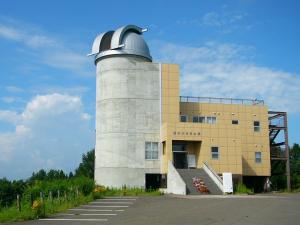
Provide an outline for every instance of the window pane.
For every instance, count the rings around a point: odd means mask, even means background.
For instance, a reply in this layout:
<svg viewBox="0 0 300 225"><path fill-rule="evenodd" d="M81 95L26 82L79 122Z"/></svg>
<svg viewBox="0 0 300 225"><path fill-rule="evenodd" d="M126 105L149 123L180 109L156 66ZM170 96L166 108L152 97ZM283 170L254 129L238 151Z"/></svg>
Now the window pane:
<svg viewBox="0 0 300 225"><path fill-rule="evenodd" d="M261 152L255 152L255 162L257 163L261 163Z"/></svg>
<svg viewBox="0 0 300 225"><path fill-rule="evenodd" d="M232 120L232 124L237 125L239 124L239 121L237 120Z"/></svg>
<svg viewBox="0 0 300 225"><path fill-rule="evenodd" d="M149 151L150 153L151 149L151 142L146 142L145 145L145 151Z"/></svg>
<svg viewBox="0 0 300 225"><path fill-rule="evenodd" d="M219 151L218 147L211 147L211 155L212 159L219 159Z"/></svg>
<svg viewBox="0 0 300 225"><path fill-rule="evenodd" d="M205 123L205 117L201 117L203 116L199 117L199 123Z"/></svg>
<svg viewBox="0 0 300 225"><path fill-rule="evenodd" d="M150 151L146 151L145 154L145 158L147 159L151 159L151 152Z"/></svg>
<svg viewBox="0 0 300 225"><path fill-rule="evenodd" d="M154 152L158 152L158 143L156 142L152 142L152 151Z"/></svg>
<svg viewBox="0 0 300 225"><path fill-rule="evenodd" d="M255 132L259 132L260 131L260 127L254 127L254 130Z"/></svg>
<svg viewBox="0 0 300 225"><path fill-rule="evenodd" d="M210 124L212 123L212 117L207 117L207 123Z"/></svg>
<svg viewBox="0 0 300 225"><path fill-rule="evenodd" d="M258 121L254 121L253 125L254 123L254 130L255 132L259 132L260 130L260 122Z"/></svg>
<svg viewBox="0 0 300 225"><path fill-rule="evenodd" d="M212 147L211 150L212 152L217 153L218 153L218 147Z"/></svg>
<svg viewBox="0 0 300 225"><path fill-rule="evenodd" d="M197 116L193 116L193 122L195 123L199 122L199 117Z"/></svg>
<svg viewBox="0 0 300 225"><path fill-rule="evenodd" d="M158 159L158 153L159 152L156 151L152 152L152 159Z"/></svg>
<svg viewBox="0 0 300 225"><path fill-rule="evenodd" d="M158 159L158 142L145 142L145 159Z"/></svg>
<svg viewBox="0 0 300 225"><path fill-rule="evenodd" d="M218 159L218 154L214 153L212 153L212 159Z"/></svg>
<svg viewBox="0 0 300 225"><path fill-rule="evenodd" d="M187 116L185 115L181 115L180 118L181 118L181 122L187 122Z"/></svg>
<svg viewBox="0 0 300 225"><path fill-rule="evenodd" d="M212 119L212 124L216 124L216 117L211 117Z"/></svg>

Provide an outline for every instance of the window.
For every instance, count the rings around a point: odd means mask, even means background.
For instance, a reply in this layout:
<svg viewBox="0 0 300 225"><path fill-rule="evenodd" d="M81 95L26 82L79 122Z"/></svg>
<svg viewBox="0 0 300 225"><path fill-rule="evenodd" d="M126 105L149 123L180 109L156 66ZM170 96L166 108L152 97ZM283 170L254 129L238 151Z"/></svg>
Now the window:
<svg viewBox="0 0 300 225"><path fill-rule="evenodd" d="M260 122L258 121L254 121L254 132L259 132L260 130Z"/></svg>
<svg viewBox="0 0 300 225"><path fill-rule="evenodd" d="M193 122L196 123L205 123L205 117L201 116L193 116Z"/></svg>
<svg viewBox="0 0 300 225"><path fill-rule="evenodd" d="M188 116L186 115L181 115L180 117L180 121L183 122L188 122Z"/></svg>
<svg viewBox="0 0 300 225"><path fill-rule="evenodd" d="M239 121L237 120L232 120L232 124L237 125L239 124Z"/></svg>
<svg viewBox="0 0 300 225"><path fill-rule="evenodd" d="M210 124L216 124L216 117L207 117L207 123Z"/></svg>
<svg viewBox="0 0 300 225"><path fill-rule="evenodd" d="M197 116L193 116L193 123L198 123L199 121L199 117Z"/></svg>
<svg viewBox="0 0 300 225"><path fill-rule="evenodd" d="M201 116L199 116L199 123L205 123L205 117Z"/></svg>
<svg viewBox="0 0 300 225"><path fill-rule="evenodd" d="M261 156L261 152L255 152L255 162L257 163L261 163L262 159Z"/></svg>
<svg viewBox="0 0 300 225"><path fill-rule="evenodd" d="M145 145L145 159L154 160L158 159L158 142L146 142Z"/></svg>
<svg viewBox="0 0 300 225"><path fill-rule="evenodd" d="M212 159L219 159L219 148L217 147L211 147L211 155Z"/></svg>

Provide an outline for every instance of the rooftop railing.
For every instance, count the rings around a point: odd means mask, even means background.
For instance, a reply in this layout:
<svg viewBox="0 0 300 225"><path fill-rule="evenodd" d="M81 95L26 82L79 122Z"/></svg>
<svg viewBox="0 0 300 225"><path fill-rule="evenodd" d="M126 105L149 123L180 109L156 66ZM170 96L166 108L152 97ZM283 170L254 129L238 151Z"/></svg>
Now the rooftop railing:
<svg viewBox="0 0 300 225"><path fill-rule="evenodd" d="M248 99L230 98L224 98L206 97L202 97L184 96L180 96L180 102L186 102L205 103L215 103L230 104L234 104L253 105L264 105L264 101L263 100L253 99Z"/></svg>

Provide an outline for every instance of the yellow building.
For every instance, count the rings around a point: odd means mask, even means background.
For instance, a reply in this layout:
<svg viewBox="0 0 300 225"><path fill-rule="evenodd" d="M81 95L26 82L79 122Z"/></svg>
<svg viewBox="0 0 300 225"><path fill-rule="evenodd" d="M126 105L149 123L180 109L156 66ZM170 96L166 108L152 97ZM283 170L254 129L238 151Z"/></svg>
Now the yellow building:
<svg viewBox="0 0 300 225"><path fill-rule="evenodd" d="M271 172L270 163L268 108L259 100L250 100L218 98L188 97L179 96L179 67L175 64L162 64L161 69L161 105L162 121L161 132L162 154L162 165L161 169L163 174L168 174L168 162L173 162L175 168L201 168L204 162L208 163L216 173L221 174L224 172L229 172L233 174L233 178L240 180L249 178L254 176L269 177Z"/></svg>

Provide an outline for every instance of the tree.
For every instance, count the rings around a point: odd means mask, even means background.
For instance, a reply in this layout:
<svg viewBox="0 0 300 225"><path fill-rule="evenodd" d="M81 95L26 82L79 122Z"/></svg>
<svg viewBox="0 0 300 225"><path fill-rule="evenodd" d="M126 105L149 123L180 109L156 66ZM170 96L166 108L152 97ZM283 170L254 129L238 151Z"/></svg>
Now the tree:
<svg viewBox="0 0 300 225"><path fill-rule="evenodd" d="M10 205L11 203L14 199L12 186L10 181L5 178L1 179L0 180L0 206Z"/></svg>
<svg viewBox="0 0 300 225"><path fill-rule="evenodd" d="M51 169L47 174L47 178L45 179L50 180L55 180L66 179L67 177L67 175L62 171L64 170L55 170Z"/></svg>
<svg viewBox="0 0 300 225"><path fill-rule="evenodd" d="M94 174L95 156L95 150L93 149L87 152L87 153L82 155L82 161L79 165L79 166L75 171L75 176L84 176L92 179L94 178Z"/></svg>
<svg viewBox="0 0 300 225"><path fill-rule="evenodd" d="M289 147L290 161L290 165L291 185L292 189L299 189L300 187L300 148L299 144L295 144L291 147ZM272 175L271 179L273 186L275 190L285 189L286 187L286 162L281 160L277 160L279 161L272 161L271 167L272 169ZM279 147L277 151L280 151Z"/></svg>
<svg viewBox="0 0 300 225"><path fill-rule="evenodd" d="M70 172L68 177L69 179L74 177L73 173L71 172Z"/></svg>
<svg viewBox="0 0 300 225"><path fill-rule="evenodd" d="M291 179L291 185L293 189L299 189L300 187L300 148L299 144L294 144L292 148L290 148L290 161Z"/></svg>
<svg viewBox="0 0 300 225"><path fill-rule="evenodd" d="M33 172L31 178L30 176L29 181L34 182L36 180L46 180L47 176L47 174L45 170L43 169L40 170L36 173Z"/></svg>

